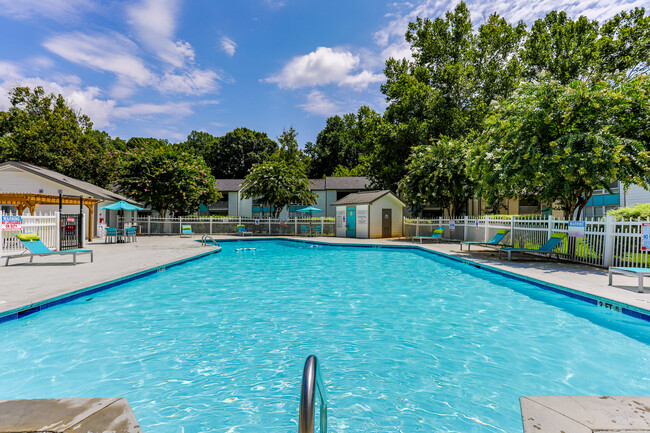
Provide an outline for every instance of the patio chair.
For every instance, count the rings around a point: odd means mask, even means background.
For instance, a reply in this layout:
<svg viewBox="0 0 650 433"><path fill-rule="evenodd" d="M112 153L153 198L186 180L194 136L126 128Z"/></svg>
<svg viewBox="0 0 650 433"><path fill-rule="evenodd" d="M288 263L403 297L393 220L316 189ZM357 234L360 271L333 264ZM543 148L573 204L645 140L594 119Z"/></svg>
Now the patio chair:
<svg viewBox="0 0 650 433"><path fill-rule="evenodd" d="M136 226L132 226L128 228L126 228L124 233L125 239L126 240L130 242L131 241L137 242L137 230Z"/></svg>
<svg viewBox="0 0 650 433"><path fill-rule="evenodd" d="M116 243L117 241L118 243L118 232L116 228L107 227L106 230L105 239L105 243L108 243L109 239L110 238L114 238Z"/></svg>
<svg viewBox="0 0 650 433"><path fill-rule="evenodd" d="M181 237L191 237L193 234L191 225L182 225L181 228Z"/></svg>
<svg viewBox="0 0 650 433"><path fill-rule="evenodd" d="M6 258L5 266L8 266L9 260L21 257L30 257L30 263L32 263L35 256L64 255L73 255L73 264L77 264L77 254L90 254L91 262L93 262L93 250L78 250L56 251L50 250L40 239L40 237L35 234L29 233L22 233L15 236L22 242L28 252L24 252L20 255L8 256Z"/></svg>
<svg viewBox="0 0 650 433"><path fill-rule="evenodd" d="M500 244L502 240L506 237L510 230L508 229L499 229L496 234L491 240L487 242L475 241L462 241L460 245L461 252L463 248L463 244L467 245L467 251L470 252L471 250L471 245L483 246L492 248L506 246Z"/></svg>
<svg viewBox="0 0 650 433"><path fill-rule="evenodd" d="M567 237L567 233L553 233L550 238L542 246L537 249L532 248L516 248L506 247L499 249L499 259L501 258L501 254L503 251L507 252L509 262L511 259L511 253L513 252L536 253L550 256L555 255L558 260L561 253L553 250Z"/></svg>
<svg viewBox="0 0 650 433"><path fill-rule="evenodd" d="M300 234L303 235L307 235L309 234L309 230L308 226L304 225L301 225L300 228Z"/></svg>
<svg viewBox="0 0 650 433"><path fill-rule="evenodd" d="M438 228L434 230L431 236L416 236L412 237L412 241L413 243L415 239L419 239L421 244L424 240L431 240L440 241L443 233L444 233L445 227L438 227Z"/></svg>
<svg viewBox="0 0 650 433"><path fill-rule="evenodd" d="M253 235L253 233L248 231L246 231L245 225L241 224L236 226L237 230L237 234L241 236L249 235Z"/></svg>
<svg viewBox="0 0 650 433"><path fill-rule="evenodd" d="M650 268L632 267L609 267L609 281L608 285L612 285L613 273L619 274L638 277L638 286L637 293L643 293L644 289L643 280L645 276L650 276Z"/></svg>

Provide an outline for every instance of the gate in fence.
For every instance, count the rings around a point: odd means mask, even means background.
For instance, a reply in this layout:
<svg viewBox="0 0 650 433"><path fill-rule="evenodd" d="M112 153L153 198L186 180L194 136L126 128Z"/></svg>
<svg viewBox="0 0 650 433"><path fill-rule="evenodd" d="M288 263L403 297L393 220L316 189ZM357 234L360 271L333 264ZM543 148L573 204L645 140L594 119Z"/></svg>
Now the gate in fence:
<svg viewBox="0 0 650 433"><path fill-rule="evenodd" d="M83 214L79 213L80 214L60 214L60 250L69 250L81 248L83 247Z"/></svg>

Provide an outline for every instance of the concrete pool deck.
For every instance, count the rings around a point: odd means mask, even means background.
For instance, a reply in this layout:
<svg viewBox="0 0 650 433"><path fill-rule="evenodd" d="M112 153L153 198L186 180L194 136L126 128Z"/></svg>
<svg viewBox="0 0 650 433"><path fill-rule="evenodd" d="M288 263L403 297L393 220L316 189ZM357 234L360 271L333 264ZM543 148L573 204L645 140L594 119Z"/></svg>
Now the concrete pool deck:
<svg viewBox="0 0 650 433"><path fill-rule="evenodd" d="M52 299L83 289L209 252L213 247L201 247L199 236L193 238L167 237L139 237L137 243L107 244L101 239L89 243L86 248L94 250L94 263L89 263L89 257L81 256L77 265L72 265L71 258L66 256L48 257L36 257L31 265L27 259L15 259L8 267L0 266L0 315L19 310L26 309ZM447 243L421 244L399 239L356 239L325 237L304 238L300 237L296 239L345 245L356 244L420 247L485 266L587 294L645 310L650 312L650 288L644 293L636 293L637 281L634 277L616 276L613 286L608 286L607 269L577 264L519 256L514 261L498 260L496 251L474 247L471 254L460 250L459 243ZM213 236L217 241L243 239L232 236ZM246 236L246 240L259 238Z"/></svg>

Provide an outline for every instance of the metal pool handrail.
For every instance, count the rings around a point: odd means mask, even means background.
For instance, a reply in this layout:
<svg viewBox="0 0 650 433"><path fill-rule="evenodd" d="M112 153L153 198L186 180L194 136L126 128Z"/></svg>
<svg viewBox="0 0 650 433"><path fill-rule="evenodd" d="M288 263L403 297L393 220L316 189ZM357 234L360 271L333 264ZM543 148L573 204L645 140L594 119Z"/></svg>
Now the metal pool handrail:
<svg viewBox="0 0 650 433"><path fill-rule="evenodd" d="M207 245L207 241L210 240L214 243L215 246L219 246L219 245L215 239L212 236L208 235L203 235L201 241L201 246L205 246Z"/></svg>
<svg viewBox="0 0 650 433"><path fill-rule="evenodd" d="M310 355L306 360L303 373L299 417L299 433L313 433L314 429L315 395L317 391L320 398L321 407L320 410L320 433L327 433L327 402L325 388L321 376L318 360L315 355Z"/></svg>

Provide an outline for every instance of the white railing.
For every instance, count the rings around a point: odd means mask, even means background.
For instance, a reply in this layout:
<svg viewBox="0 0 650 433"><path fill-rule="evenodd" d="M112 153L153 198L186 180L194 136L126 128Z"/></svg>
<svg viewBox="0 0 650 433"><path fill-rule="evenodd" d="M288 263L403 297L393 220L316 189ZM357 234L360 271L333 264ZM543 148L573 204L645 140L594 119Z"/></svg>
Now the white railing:
<svg viewBox="0 0 650 433"><path fill-rule="evenodd" d="M249 218L245 217L223 218L190 217L172 218L139 217L135 219L126 218L118 224L133 225L137 226L138 235L181 235L183 225L190 225L193 233L198 234L237 234L237 225L244 225L246 231L258 235L309 235L309 233L325 236L335 236L335 219L327 217L299 218L278 219L270 218Z"/></svg>
<svg viewBox="0 0 650 433"><path fill-rule="evenodd" d="M38 235L43 243L49 248L55 250L59 249L59 238L60 234L59 225L59 213L52 213L50 214L41 214L33 216L21 216L20 227L20 231L13 231L0 230L0 256L20 254L24 252L25 248L15 235L18 233L34 233ZM2 216L17 216L17 214L5 213L0 212L0 220Z"/></svg>
<svg viewBox="0 0 650 433"><path fill-rule="evenodd" d="M468 216L459 218L405 219L405 236L430 236L436 227L446 227L445 238L458 241L489 241L499 229L510 229L510 231L502 243L515 247L536 248L544 244L550 237L552 233L568 233L569 221L556 219L552 216L546 217L539 216L523 217L513 216L507 217L483 216L477 217ZM557 247L557 251L563 252L573 261L602 267L615 266L629 266L646 267L650 266L649 251L642 251L642 224L650 220L618 221L611 216L601 220L585 220L585 236L581 238L567 238ZM449 229L452 219L455 226L454 232Z"/></svg>

